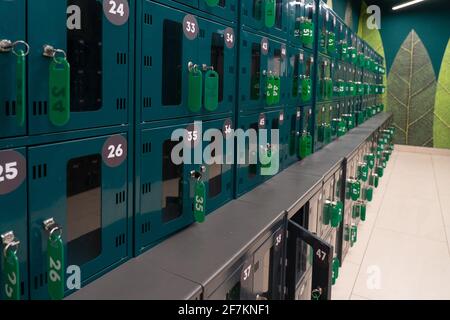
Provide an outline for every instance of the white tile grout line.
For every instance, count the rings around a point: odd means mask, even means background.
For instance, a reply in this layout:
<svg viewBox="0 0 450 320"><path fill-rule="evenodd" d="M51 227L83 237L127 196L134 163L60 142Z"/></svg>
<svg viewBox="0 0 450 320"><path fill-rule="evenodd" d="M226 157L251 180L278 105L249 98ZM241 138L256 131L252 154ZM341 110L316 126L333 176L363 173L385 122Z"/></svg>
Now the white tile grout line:
<svg viewBox="0 0 450 320"><path fill-rule="evenodd" d="M441 214L442 221L444 228L444 233L446 237L447 243L448 253L450 257L450 247L449 236L447 233L447 228L445 223L444 214L441 201L440 192L439 187L437 182L436 169L435 169L433 157L431 155L431 162L433 170L433 174L435 183L435 185L437 192L438 202Z"/></svg>
<svg viewBox="0 0 450 320"><path fill-rule="evenodd" d="M382 196L380 202L381 203L376 213L375 222L374 220L373 225L370 231L369 239L365 248L361 262L359 265L358 271L354 281L350 295L350 296L355 293L354 292L355 286L361 272L361 268L363 264L366 253L373 235L374 229L376 228L376 224L379 216L379 214L383 206L382 204L386 194L387 189L388 191L390 181L393 173L395 172L395 167L397 163L397 155L393 160L395 161L392 165L392 169L387 180L388 180L385 186L385 190L383 190Z"/></svg>

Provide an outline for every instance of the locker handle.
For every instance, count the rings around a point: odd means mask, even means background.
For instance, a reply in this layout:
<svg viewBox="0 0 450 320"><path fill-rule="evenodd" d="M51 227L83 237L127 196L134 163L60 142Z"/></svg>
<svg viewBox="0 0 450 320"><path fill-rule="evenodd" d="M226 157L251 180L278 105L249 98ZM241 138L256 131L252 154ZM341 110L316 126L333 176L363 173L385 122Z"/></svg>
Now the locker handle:
<svg viewBox="0 0 450 320"><path fill-rule="evenodd" d="M48 291L49 297L53 300L63 300L65 288L64 287L65 282L64 278L65 272L65 260L64 245L62 237L63 230L55 221L53 217L43 221L43 228L48 237L47 242L47 257L48 279Z"/></svg>
<svg viewBox="0 0 450 320"><path fill-rule="evenodd" d="M30 48L29 44L27 42L20 40L14 42L5 39L0 41L0 52L11 52L17 57L16 64L16 116L17 122L20 127L24 126L26 117L26 56L29 54ZM19 48L19 46L23 46L25 48Z"/></svg>
<svg viewBox="0 0 450 320"><path fill-rule="evenodd" d="M188 62L188 69L189 73L188 78L188 109L192 112L198 112L201 110L202 102L203 80L203 74L199 69L198 65L192 62Z"/></svg>
<svg viewBox="0 0 450 320"><path fill-rule="evenodd" d="M3 293L7 300L20 300L20 282L21 284L20 275L20 265L19 260L17 254L19 248L20 242L15 236L13 230L1 235L3 247L2 255L3 261L2 266L3 264L3 289L2 287Z"/></svg>
<svg viewBox="0 0 450 320"><path fill-rule="evenodd" d="M206 197L206 187L205 183L202 179L203 175L206 171L206 166L200 166L200 170L196 171L194 170L190 172L191 178L195 180L194 195L193 212L194 216L194 220L199 223L203 223L205 221L207 200Z"/></svg>

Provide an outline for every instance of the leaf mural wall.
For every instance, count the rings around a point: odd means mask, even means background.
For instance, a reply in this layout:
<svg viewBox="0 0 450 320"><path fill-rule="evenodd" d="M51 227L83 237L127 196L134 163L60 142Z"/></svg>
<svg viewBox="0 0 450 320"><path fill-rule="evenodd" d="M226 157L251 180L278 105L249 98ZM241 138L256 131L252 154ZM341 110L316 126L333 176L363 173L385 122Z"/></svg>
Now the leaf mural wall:
<svg viewBox="0 0 450 320"><path fill-rule="evenodd" d="M389 109L394 115L394 124L397 128L396 135L394 139L395 143L419 146L433 147L433 129L434 107L436 88L436 79L429 55L427 51L415 30L412 30L406 38L397 53L388 76L388 101Z"/></svg>
<svg viewBox="0 0 450 320"><path fill-rule="evenodd" d="M327 0L327 6L332 9L333 9L333 0Z"/></svg>
<svg viewBox="0 0 450 320"><path fill-rule="evenodd" d="M379 54L385 59L385 55L384 48L382 38L379 29L369 29L367 26L367 20L370 15L367 12L367 5L363 0L361 4L361 9L358 27L358 35L370 45ZM385 110L388 111L387 96L387 92L388 88L386 88L385 93L382 97L383 103L385 106ZM386 73L383 77L384 82L386 85ZM384 67L386 71L386 61L384 61Z"/></svg>
<svg viewBox="0 0 450 320"><path fill-rule="evenodd" d="M438 81L435 101L434 122L433 132L434 140L434 147L439 148L446 148L450 149L450 42L449 40L443 58Z"/></svg>

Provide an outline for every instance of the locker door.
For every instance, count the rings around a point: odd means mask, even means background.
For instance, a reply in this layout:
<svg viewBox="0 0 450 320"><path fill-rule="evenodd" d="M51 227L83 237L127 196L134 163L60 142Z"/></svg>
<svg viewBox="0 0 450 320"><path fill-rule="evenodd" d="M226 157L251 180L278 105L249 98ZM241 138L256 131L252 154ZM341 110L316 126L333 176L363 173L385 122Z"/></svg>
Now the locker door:
<svg viewBox="0 0 450 320"><path fill-rule="evenodd" d="M264 176L261 172L262 179L264 180L270 179L274 175L281 171L284 165L285 160L284 156L287 150L288 135L286 129L285 113L282 109L281 111L273 111L264 113L266 117L267 137L259 137L259 147L268 154L271 159L269 164L261 163L261 167L270 168ZM274 136L272 130L278 130L279 134L278 141L274 141ZM270 149L270 153L267 153L268 149Z"/></svg>
<svg viewBox="0 0 450 320"><path fill-rule="evenodd" d="M0 295L0 300L5 300L10 299L15 300L28 298L28 278L27 255L28 246L27 235L27 186L26 177L27 173L26 156L26 148L19 148L17 149L0 151L0 205L2 209L0 220L0 238L1 250L0 269L1 273L0 284L1 288Z"/></svg>
<svg viewBox="0 0 450 320"><path fill-rule="evenodd" d="M286 127L288 131L288 146L287 151L285 155L285 165L286 167L295 162L299 160L300 154L300 146L302 138L301 123L301 107L297 108L288 108L286 111Z"/></svg>
<svg viewBox="0 0 450 320"><path fill-rule="evenodd" d="M129 23L125 20L119 25L114 24L108 20L103 11L102 1L80 0L58 0L28 1L28 38L31 48L29 63L29 99L28 108L30 127L30 134L40 134L104 126L124 124L128 122L128 108L132 107L128 99L129 67ZM70 70L63 59L66 55Z"/></svg>
<svg viewBox="0 0 450 320"><path fill-rule="evenodd" d="M269 40L269 49L267 69L265 76L263 70L263 75L265 79L265 84L264 86L266 99L265 104L266 107L278 107L285 103L289 89L288 90L286 82L287 76L287 49L285 45L277 41ZM273 89L271 93L270 91L271 79L273 79Z"/></svg>
<svg viewBox="0 0 450 320"><path fill-rule="evenodd" d="M323 200L320 205L318 212L319 213L318 218L318 234L323 240L331 228L331 218L332 212L331 214L333 204L334 194L334 176L328 180L328 181L324 182L323 189Z"/></svg>
<svg viewBox="0 0 450 320"><path fill-rule="evenodd" d="M200 27L199 47L199 51L197 63L206 67L206 71L204 71L204 90L203 107L206 113L228 113L234 110L235 102L235 97L237 64L236 55L237 50L236 37L236 33L233 29L220 24L203 19L198 19Z"/></svg>
<svg viewBox="0 0 450 320"><path fill-rule="evenodd" d="M298 49L293 47L288 47L288 64L287 77L286 81L287 85L286 92L287 90L287 97L286 102L292 107L299 104L301 99L301 95L302 91L301 84L304 73L305 58L303 50Z"/></svg>
<svg viewBox="0 0 450 320"><path fill-rule="evenodd" d="M235 22L237 20L238 8L240 1L234 0L220 0L216 1L212 0L199 0L199 6L200 10L204 11L210 14L220 17L229 21Z"/></svg>
<svg viewBox="0 0 450 320"><path fill-rule="evenodd" d="M98 273L127 256L127 145L127 136L123 134L53 144L30 148L28 169L29 173L29 214L30 249L31 299L48 299L50 293L57 287L57 298L62 298L63 293L69 291L65 284L66 267L78 265L81 269L81 281L83 285ZM51 257L51 263L47 261L47 252ZM50 295L55 300L55 295ZM58 248L56 254L54 248Z"/></svg>
<svg viewBox="0 0 450 320"><path fill-rule="evenodd" d="M144 1L143 8L142 40L142 49L140 62L143 66L141 73L141 90L140 105L142 112L142 121L148 121L181 117L203 113L202 104L203 73L200 66L189 71L189 63L200 65L198 54L199 38L201 34L200 28L204 28L196 17L185 12L167 7L150 1ZM191 89L189 84L190 74L193 79Z"/></svg>
<svg viewBox="0 0 450 320"><path fill-rule="evenodd" d="M26 80L25 76L20 78L17 65L22 58L17 57L10 46L15 43L14 50L17 54L20 54L20 50L27 51L26 46L15 42L26 40L25 19L25 0L0 0L0 68L2 72L0 79L0 114L0 138L19 136L26 134L26 101L23 101L26 87L22 84ZM10 42L6 44L5 40Z"/></svg>
<svg viewBox="0 0 450 320"><path fill-rule="evenodd" d="M256 300L280 300L283 298L284 278L284 260L285 234L285 230L284 226L278 229L261 247L256 250L254 254L253 277L253 293Z"/></svg>

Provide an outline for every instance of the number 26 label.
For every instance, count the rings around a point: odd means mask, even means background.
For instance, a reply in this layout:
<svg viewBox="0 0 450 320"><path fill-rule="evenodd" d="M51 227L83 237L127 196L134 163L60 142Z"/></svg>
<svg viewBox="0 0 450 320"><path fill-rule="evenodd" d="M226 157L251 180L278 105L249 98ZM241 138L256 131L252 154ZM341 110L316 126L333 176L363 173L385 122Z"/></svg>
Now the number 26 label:
<svg viewBox="0 0 450 320"><path fill-rule="evenodd" d="M102 152L102 157L105 164L110 167L116 167L122 164L126 160L127 156L127 140L121 135L114 135L107 139L103 147Z"/></svg>

